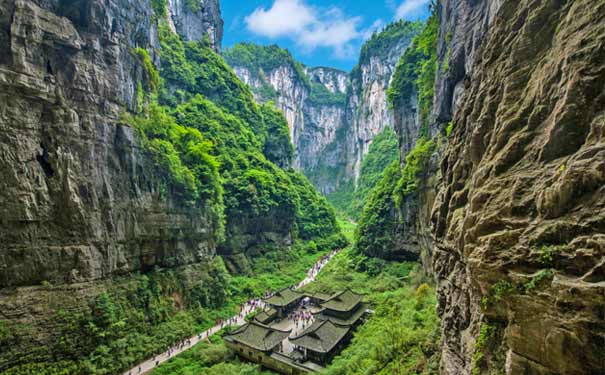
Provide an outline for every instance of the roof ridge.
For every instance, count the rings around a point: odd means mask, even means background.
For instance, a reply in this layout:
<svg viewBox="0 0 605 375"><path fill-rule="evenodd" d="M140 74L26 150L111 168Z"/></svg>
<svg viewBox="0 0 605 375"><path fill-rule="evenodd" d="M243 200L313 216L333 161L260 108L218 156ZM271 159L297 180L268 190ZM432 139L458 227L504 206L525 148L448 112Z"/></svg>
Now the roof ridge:
<svg viewBox="0 0 605 375"><path fill-rule="evenodd" d="M309 334L314 333L320 328L327 322L327 320L325 321L317 321L313 323L310 327L303 331L298 335L294 337L291 338L293 339L297 339ZM317 326L312 329L311 328L317 323L319 323Z"/></svg>
<svg viewBox="0 0 605 375"><path fill-rule="evenodd" d="M258 321L254 320L252 320L252 321L248 323L248 325L252 324L272 331L283 333L289 333L293 330L281 330L262 323Z"/></svg>

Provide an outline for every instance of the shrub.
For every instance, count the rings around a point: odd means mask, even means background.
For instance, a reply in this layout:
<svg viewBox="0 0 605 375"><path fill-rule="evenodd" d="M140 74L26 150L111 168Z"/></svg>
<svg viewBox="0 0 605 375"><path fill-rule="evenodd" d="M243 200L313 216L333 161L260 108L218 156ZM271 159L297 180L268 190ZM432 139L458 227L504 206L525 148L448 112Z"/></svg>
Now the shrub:
<svg viewBox="0 0 605 375"><path fill-rule="evenodd" d="M142 66L144 70L147 82L149 86L150 91L155 92L159 89L160 85L160 75L152 61L148 52L145 48L137 47L132 50L133 54L137 59Z"/></svg>
<svg viewBox="0 0 605 375"><path fill-rule="evenodd" d="M422 176L426 172L426 168L434 148L434 142L425 138L420 138L416 143L414 149L406 156L405 165L401 173L401 178L397 184L396 190L397 194L395 198L397 206L401 206L402 199L408 195L416 191L420 185Z"/></svg>
<svg viewBox="0 0 605 375"><path fill-rule="evenodd" d="M432 3L432 13L421 33L415 37L410 46L397 64L394 75L387 93L389 104L394 107L410 100L415 94L418 98L419 118L423 135L427 135L429 116L433 102L435 78L437 67L437 44L439 32L439 19L436 6Z"/></svg>

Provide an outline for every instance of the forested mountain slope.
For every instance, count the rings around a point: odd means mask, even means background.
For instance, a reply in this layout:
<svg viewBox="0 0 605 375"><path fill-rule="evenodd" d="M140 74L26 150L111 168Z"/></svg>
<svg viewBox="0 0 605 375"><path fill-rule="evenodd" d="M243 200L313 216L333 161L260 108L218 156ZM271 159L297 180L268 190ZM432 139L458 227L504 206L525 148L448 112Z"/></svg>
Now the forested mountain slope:
<svg viewBox="0 0 605 375"><path fill-rule="evenodd" d="M421 22L398 21L377 32L363 45L358 65L349 73L326 67L305 67L295 60L289 52L276 46L262 46L246 43L237 45L224 52L225 59L234 69L237 75L254 90L256 99L262 102L273 101L286 115L295 148L295 168L306 174L318 189L325 194L337 193L332 202L351 200L360 177L364 157L368 152L373 139L385 129L393 127L393 114L388 105L386 95L396 64L414 37L423 27ZM349 204L344 204L340 210L350 210Z"/></svg>
<svg viewBox="0 0 605 375"><path fill-rule="evenodd" d="M332 209L303 176L290 169L293 153L284 116L270 105L257 105L250 91L214 51L223 22L206 7L178 13L179 2L86 2L79 4L15 0L1 4L2 24L0 74L3 135L0 139L2 175L2 250L0 254L0 371L12 373L45 373L114 374L213 321L224 308L225 312L247 293L263 291L233 289L226 268L243 276L255 270L255 262L270 252L272 262L299 257L308 250L302 242L315 239L310 251L344 245ZM172 30L179 14L197 18L195 24L212 24L205 33L178 35ZM180 20L175 30L192 21Z"/></svg>
<svg viewBox="0 0 605 375"><path fill-rule="evenodd" d="M605 1L487 1L445 0L434 4L432 19L400 61L388 96L395 109L395 128L399 136L401 162L389 168L364 209L357 233L356 251L388 259L422 259L425 270L436 277L442 336L440 374L596 374L605 372L605 314L602 303L605 290L603 275L605 208L604 142L605 72L603 65L605 33Z"/></svg>

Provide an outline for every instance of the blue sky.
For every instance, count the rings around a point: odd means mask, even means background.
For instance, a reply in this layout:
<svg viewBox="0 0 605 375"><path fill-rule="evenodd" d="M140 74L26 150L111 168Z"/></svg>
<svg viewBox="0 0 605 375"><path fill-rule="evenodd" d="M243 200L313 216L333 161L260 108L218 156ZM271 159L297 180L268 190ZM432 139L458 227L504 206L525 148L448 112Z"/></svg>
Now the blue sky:
<svg viewBox="0 0 605 375"><path fill-rule="evenodd" d="M276 44L290 50L297 59L307 65L314 66L329 66L349 71L356 63L360 48L364 40L370 36L372 32L395 20L403 18L410 20L427 19L429 0L221 0L221 5L223 18L225 22L224 49L240 42L253 42L259 44Z"/></svg>

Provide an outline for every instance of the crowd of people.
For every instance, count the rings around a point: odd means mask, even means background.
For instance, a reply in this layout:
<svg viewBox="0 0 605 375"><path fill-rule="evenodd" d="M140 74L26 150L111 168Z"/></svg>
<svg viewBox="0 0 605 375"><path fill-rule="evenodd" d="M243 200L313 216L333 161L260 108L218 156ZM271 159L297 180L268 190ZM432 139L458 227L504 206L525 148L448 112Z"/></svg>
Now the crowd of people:
<svg viewBox="0 0 605 375"><path fill-rule="evenodd" d="M288 319L293 322L296 328L295 334L309 326L314 322L314 317L312 313L308 311L302 310L298 310L289 314Z"/></svg>
<svg viewBox="0 0 605 375"><path fill-rule="evenodd" d="M322 257L307 273L307 277L297 285L294 289L299 288L313 281L319 273L323 268L331 259L338 251L334 251Z"/></svg>

